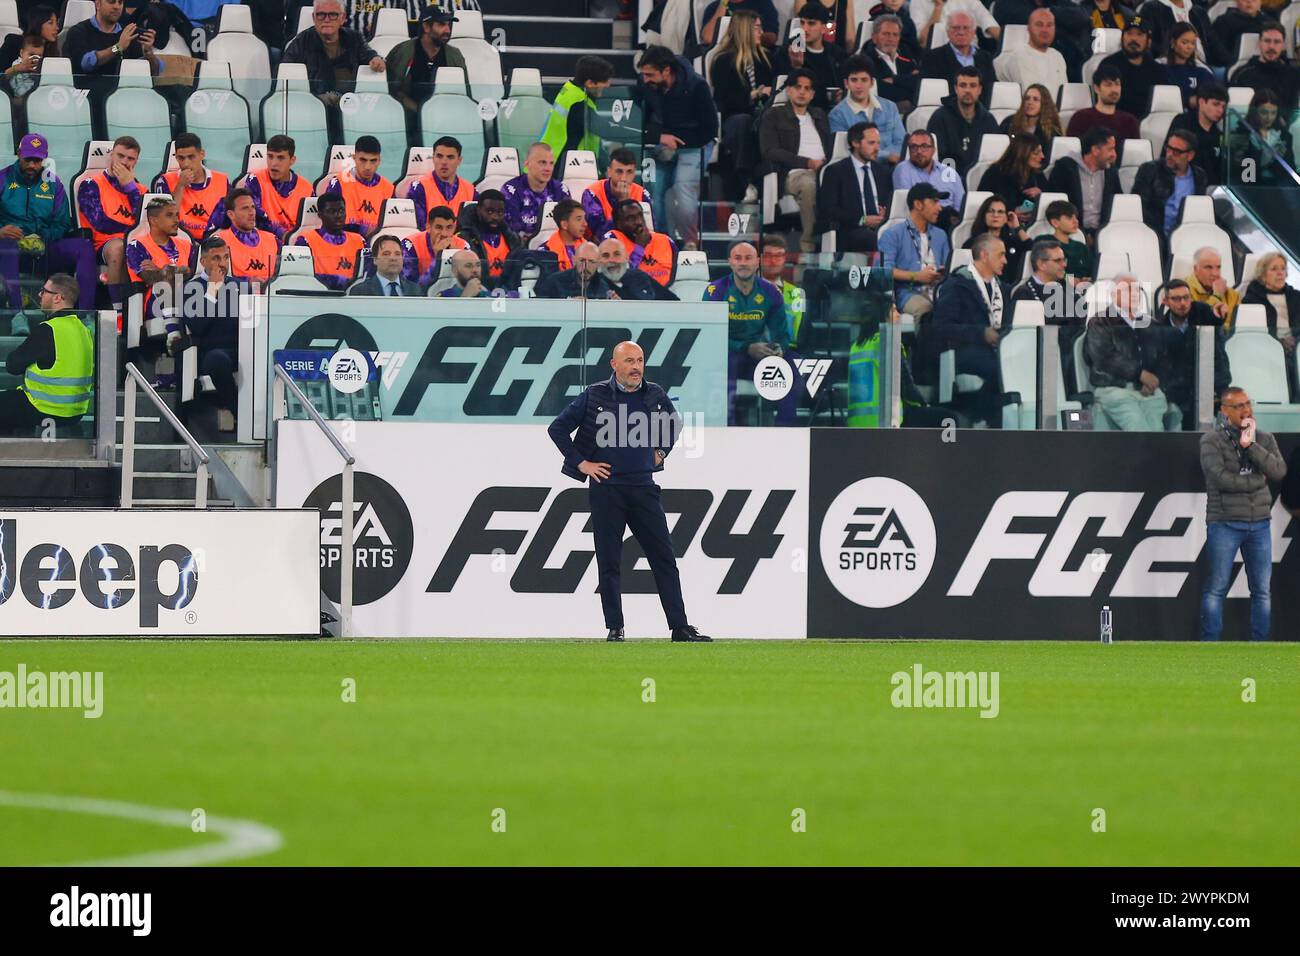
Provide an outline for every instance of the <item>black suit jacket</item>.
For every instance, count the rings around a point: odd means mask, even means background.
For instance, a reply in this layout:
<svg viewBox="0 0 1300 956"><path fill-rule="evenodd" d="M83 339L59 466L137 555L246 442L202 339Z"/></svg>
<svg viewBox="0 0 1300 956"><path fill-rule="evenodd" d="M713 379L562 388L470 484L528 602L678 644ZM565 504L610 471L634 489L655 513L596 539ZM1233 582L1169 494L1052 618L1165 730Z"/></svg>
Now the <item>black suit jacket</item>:
<svg viewBox="0 0 1300 956"><path fill-rule="evenodd" d="M827 166L817 193L818 229L823 232L828 229L843 230L857 228L862 214L875 214L875 210L864 210L864 196L860 186L858 173L850 156ZM892 169L888 164L877 160L871 164L879 205L884 207L884 216L888 219L893 194Z"/></svg>
<svg viewBox="0 0 1300 956"><path fill-rule="evenodd" d="M377 272L356 283L349 288L347 294L351 296L387 296L386 292L381 286L380 279ZM426 296L426 292L416 283L402 277L399 280L402 297L422 298Z"/></svg>
<svg viewBox="0 0 1300 956"><path fill-rule="evenodd" d="M953 82L961 66L949 43L944 46L928 51L922 61L922 75L926 78L940 78L948 81L950 93L953 92ZM974 55L974 66L980 73L982 84L981 102L988 106L996 76L992 58L982 50L976 49Z"/></svg>

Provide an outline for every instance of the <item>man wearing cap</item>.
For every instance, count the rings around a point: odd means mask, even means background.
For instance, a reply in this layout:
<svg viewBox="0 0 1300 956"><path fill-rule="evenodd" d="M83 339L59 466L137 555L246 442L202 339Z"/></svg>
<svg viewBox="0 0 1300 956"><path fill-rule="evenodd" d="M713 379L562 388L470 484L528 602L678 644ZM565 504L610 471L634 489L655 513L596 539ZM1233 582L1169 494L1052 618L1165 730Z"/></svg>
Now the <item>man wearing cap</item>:
<svg viewBox="0 0 1300 956"><path fill-rule="evenodd" d="M949 196L927 183L920 183L910 188L907 194L909 215L907 220L887 231L877 240L883 267L891 270L898 309L915 316L925 315L933 310L933 287L942 277L951 250L947 234L935 225L941 213L941 201Z"/></svg>
<svg viewBox="0 0 1300 956"><path fill-rule="evenodd" d="M20 140L17 162L4 169L0 176L0 268L12 308L22 308L19 281L20 251L38 261L44 254L43 272L74 271L80 288L76 308L93 309L96 289L96 270L93 246L89 240L70 235L73 227L68 197L62 181L45 167L48 155L48 142L40 133L30 133Z"/></svg>
<svg viewBox="0 0 1300 956"><path fill-rule="evenodd" d="M1144 17L1138 16L1127 21L1121 36L1121 50L1103 59L1099 67L1108 64L1114 65L1120 72L1122 90L1117 109L1144 118L1150 110L1153 89L1157 85L1172 83L1165 66L1156 62L1151 52L1151 26Z"/></svg>
<svg viewBox="0 0 1300 956"><path fill-rule="evenodd" d="M791 39L777 59L777 73L791 74L798 69L807 69L814 76L814 94L812 106L829 113L832 105L827 91L840 89L844 64L847 58L846 50L838 44L825 42L824 35L833 13L818 2L805 3L798 15L801 32Z"/></svg>
<svg viewBox="0 0 1300 956"><path fill-rule="evenodd" d="M423 7L419 15L419 37L395 45L386 58L390 92L404 105L409 120L417 122L420 107L434 91L437 70L442 67L467 68L463 55L449 44L456 18L453 12L431 4Z"/></svg>

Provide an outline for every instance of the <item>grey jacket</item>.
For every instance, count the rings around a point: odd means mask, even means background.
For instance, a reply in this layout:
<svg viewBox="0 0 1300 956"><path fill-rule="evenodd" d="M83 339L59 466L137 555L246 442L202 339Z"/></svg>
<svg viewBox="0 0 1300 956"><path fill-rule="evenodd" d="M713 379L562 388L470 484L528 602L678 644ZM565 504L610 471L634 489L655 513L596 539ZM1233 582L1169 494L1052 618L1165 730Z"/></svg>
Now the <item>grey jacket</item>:
<svg viewBox="0 0 1300 956"><path fill-rule="evenodd" d="M1200 460L1206 483L1207 497L1207 522L1222 521L1261 521L1269 518L1273 503L1268 481L1279 482L1286 474L1288 468L1271 433L1256 431L1256 441L1239 457L1236 431L1220 424L1202 436L1200 442ZM1249 464L1253 470L1245 474L1241 473L1244 464Z"/></svg>

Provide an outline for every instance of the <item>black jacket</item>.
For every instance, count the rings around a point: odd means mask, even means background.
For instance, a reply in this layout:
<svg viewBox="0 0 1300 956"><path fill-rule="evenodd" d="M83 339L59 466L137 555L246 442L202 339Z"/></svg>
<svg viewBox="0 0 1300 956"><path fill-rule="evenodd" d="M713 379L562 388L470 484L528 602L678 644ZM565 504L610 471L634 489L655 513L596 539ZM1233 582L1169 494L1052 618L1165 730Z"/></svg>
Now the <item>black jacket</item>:
<svg viewBox="0 0 1300 956"><path fill-rule="evenodd" d="M1261 10L1253 17L1247 17L1238 10L1234 8L1228 10L1213 21L1213 33L1223 49L1231 58L1221 65L1229 66L1235 63L1239 55L1241 35L1248 33L1259 33L1262 26L1271 19Z"/></svg>
<svg viewBox="0 0 1300 956"><path fill-rule="evenodd" d="M347 291L348 296L387 296L386 291L382 288L380 278L377 273L373 273L350 287ZM399 276L398 282L403 296L421 298L427 293L416 283Z"/></svg>
<svg viewBox="0 0 1300 956"><path fill-rule="evenodd" d="M1165 332L1148 320L1146 327L1134 328L1115 312L1108 312L1093 317L1087 324L1084 348L1085 360L1091 371L1090 377L1093 387L1124 387L1130 384L1139 389L1141 372L1147 371L1158 376L1164 356Z"/></svg>
<svg viewBox="0 0 1300 956"><path fill-rule="evenodd" d="M213 349L232 349L238 351L240 321L239 301L234 295L252 295L251 284L245 279L227 275L222 290L213 298L207 298L208 283L205 276L194 276L186 282L184 288L184 326L194 338L201 353Z"/></svg>
<svg viewBox="0 0 1300 956"><path fill-rule="evenodd" d="M655 464L655 452L661 452L666 459L683 428L682 421L665 389L645 379L641 389L635 394L647 414L669 416L662 426L647 432L647 438L658 438L659 442L648 442L646 447L619 447L598 445L597 436L601 429L601 415L616 414L617 405L629 403L629 395L616 386L612 375L608 380L592 384L557 416L548 428L548 433L564 458L562 473L583 483L588 480L577 467L581 461L608 462L613 466L609 480L619 484L617 477L642 478L663 470L663 463Z"/></svg>
<svg viewBox="0 0 1300 956"><path fill-rule="evenodd" d="M1157 63L1149 51L1137 65L1131 63L1121 50L1101 60L1101 65L1113 65L1120 71L1122 86L1121 96L1116 108L1140 118L1147 116L1150 110L1153 87L1172 82L1164 65Z"/></svg>
<svg viewBox="0 0 1300 956"><path fill-rule="evenodd" d="M1011 295L1012 302L1016 304L1026 301L1043 302L1044 320L1047 324L1082 326L1086 320L1086 295L1075 288L1059 283L1040 284L1032 273L1029 277L1014 288ZM1012 312L1014 317L1015 308L1013 304Z"/></svg>
<svg viewBox="0 0 1300 956"><path fill-rule="evenodd" d="M576 269L567 269L546 275L537 282L534 288L536 298L557 299L575 298L582 295L580 276ZM603 275L598 272L587 281L586 298L591 299L603 300L611 297L611 287Z"/></svg>
<svg viewBox="0 0 1300 956"><path fill-rule="evenodd" d="M710 67L710 78L712 83L714 102L724 121L731 116L739 114L754 114L757 109L757 104L751 95L753 89L764 86L774 87L775 75L773 63L756 57L754 67L755 79L751 86L747 76L737 72L732 61L719 57L714 59Z"/></svg>
<svg viewBox="0 0 1300 956"><path fill-rule="evenodd" d="M922 74L920 61L904 54L901 48L896 59L897 73L893 72L876 50L872 42L866 42L861 52L871 65L872 74L875 79L875 88L877 95L897 103L901 102L915 104L919 94L919 85Z"/></svg>
<svg viewBox="0 0 1300 956"><path fill-rule="evenodd" d="M700 148L710 143L718 134L718 118L711 91L705 79L694 71L689 61L679 56L671 68L675 79L670 89L662 91L640 84L637 88L637 96L642 102L644 114L644 143L657 145L662 134L672 134L683 140L683 148Z"/></svg>
<svg viewBox="0 0 1300 956"><path fill-rule="evenodd" d="M943 281L937 291L935 304L930 321L934 338L934 345L940 351L950 348L979 347L994 348L985 343L984 332L990 325L989 310L976 284L978 280L971 269L963 267ZM1004 332L1010 328L1013 322L1010 289L999 281L1003 299L1003 308L1000 328Z"/></svg>
<svg viewBox="0 0 1300 956"><path fill-rule="evenodd" d="M1268 88L1278 95L1284 112L1295 109L1297 102L1297 94L1300 90L1300 70L1284 56L1271 63L1263 63L1257 54L1233 74L1230 79L1231 86L1247 86L1255 89Z"/></svg>
<svg viewBox="0 0 1300 956"><path fill-rule="evenodd" d="M926 129L938 136L942 159L953 159L956 171L963 177L978 158L981 138L985 133L1000 133L997 121L982 102L975 103L975 117L969 122L962 116L954 95L941 99L941 105L930 118Z"/></svg>
<svg viewBox="0 0 1300 956"><path fill-rule="evenodd" d="M861 215L876 214L876 209L866 210L864 206L864 195L852 157L846 157L827 166L817 192L818 229L824 231L829 229L842 230L858 228ZM879 205L885 208L884 216L888 219L893 196L892 167L887 163L877 160L871 164Z"/></svg>
<svg viewBox="0 0 1300 956"><path fill-rule="evenodd" d="M71 60L76 88L89 90L93 97L107 96L116 90L122 61L126 59L143 59L143 50L138 38L131 43L120 56L102 62L89 73L83 71L81 61L86 53L112 47L116 41L116 34L103 33L95 25L95 19L87 19L68 29L61 46L62 56ZM6 68L12 64L3 64Z"/></svg>
<svg viewBox="0 0 1300 956"><path fill-rule="evenodd" d="M1209 185L1217 185L1223 181L1223 165L1224 133L1222 123L1216 124L1207 132L1200 125L1198 111L1192 108L1176 117L1171 125L1170 131L1177 129L1185 130L1195 136L1196 154L1192 162L1205 171Z"/></svg>
<svg viewBox="0 0 1300 956"><path fill-rule="evenodd" d="M1269 333L1276 334L1277 327L1277 310L1269 300L1267 290L1260 281L1251 280L1241 300L1241 304L1260 304L1264 307ZM1300 291L1288 284L1283 289L1292 337L1300 339Z"/></svg>
<svg viewBox="0 0 1300 956"><path fill-rule="evenodd" d="M1069 202L1079 211L1080 227L1083 219L1082 188L1079 167L1074 158L1066 157L1055 163L1048 179L1048 191L1065 193ZM1104 172L1103 189L1099 227L1105 225L1108 220L1114 195L1122 191L1117 170L1113 166Z"/></svg>
<svg viewBox="0 0 1300 956"><path fill-rule="evenodd" d="M927 78L939 78L947 81L951 90L958 70L961 66L949 43L944 46L928 51L922 61L922 75ZM974 65L980 74L982 83L981 103L988 105L996 78L992 57L977 48L974 53Z"/></svg>
<svg viewBox="0 0 1300 956"><path fill-rule="evenodd" d="M991 192L999 196L1007 203L1009 211L1013 211L1022 205L1026 198L1024 190L1035 187L1042 191L1047 191L1048 184L1046 178L1041 171L1032 173L1028 181L1024 183L1017 182L1013 175L995 165L988 168L982 176L978 185L978 190Z"/></svg>
<svg viewBox="0 0 1300 956"><path fill-rule="evenodd" d="M477 203L466 203L462 207L457 220L457 232L469 246L469 250L475 253L482 262L488 259L480 233L477 212ZM501 227L501 234L505 240L509 256L523 249L525 245L518 235L512 231L503 223ZM483 284L489 288L495 288L504 283L497 281L493 281L484 269Z"/></svg>
<svg viewBox="0 0 1300 956"><path fill-rule="evenodd" d="M1223 42L1212 27L1206 9L1188 0L1187 5L1189 22L1195 28L1203 46L1209 63L1215 66L1229 66L1234 62L1232 50L1225 49ZM1159 0L1148 0L1138 11L1139 16L1152 27L1150 49L1156 57L1165 56L1169 33L1176 23L1173 12Z"/></svg>
<svg viewBox="0 0 1300 956"><path fill-rule="evenodd" d="M1139 167L1131 193L1141 197L1144 223L1164 239L1165 205L1174 190L1174 176L1161 158L1143 164ZM1194 179L1193 195L1203 195L1207 188L1206 173L1199 167L1192 164L1191 169Z"/></svg>
<svg viewBox="0 0 1300 956"><path fill-rule="evenodd" d="M1170 399L1181 405L1190 403L1193 399L1196 369L1196 326L1206 325L1217 327L1220 323L1210 306L1204 303L1194 302L1187 321L1191 327L1181 331L1171 324L1167 309L1161 308L1155 321L1155 327L1161 331L1164 339L1160 365L1156 372L1162 388ZM1226 337L1221 329L1215 329L1214 392L1219 395L1230 384L1231 378L1230 366L1225 347ZM1191 424L1184 420L1184 428Z"/></svg>
<svg viewBox="0 0 1300 956"><path fill-rule="evenodd" d="M314 28L310 27L297 35L284 49L283 62L306 64L311 93L318 95L331 92L342 93L351 91L352 83L339 84L335 70L336 64L354 76L359 66L367 64L378 55L361 34L345 27L340 29L341 52L337 61L331 61L327 56L322 41Z"/></svg>
<svg viewBox="0 0 1300 956"><path fill-rule="evenodd" d="M804 68L809 69L817 78L812 105L828 112L832 106L826 89L842 89L842 76L843 66L848 56L843 47L836 44L824 43L822 52L818 54L806 52L803 63ZM776 74L789 74L793 68L789 58L789 46L781 49L777 56Z"/></svg>
<svg viewBox="0 0 1300 956"><path fill-rule="evenodd" d="M616 284L604 277L612 290L621 300L660 301L679 301L678 297L666 286L662 285L648 274L638 269L629 269L621 282Z"/></svg>

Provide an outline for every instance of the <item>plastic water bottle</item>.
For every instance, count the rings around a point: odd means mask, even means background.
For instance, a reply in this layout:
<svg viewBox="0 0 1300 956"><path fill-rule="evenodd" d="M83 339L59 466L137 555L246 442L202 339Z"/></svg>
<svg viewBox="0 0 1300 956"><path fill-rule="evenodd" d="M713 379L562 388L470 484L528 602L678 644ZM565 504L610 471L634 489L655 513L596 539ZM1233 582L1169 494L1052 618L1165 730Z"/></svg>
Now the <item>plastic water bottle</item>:
<svg viewBox="0 0 1300 956"><path fill-rule="evenodd" d="M1100 614L1100 642L1103 644L1112 644L1113 632L1111 611L1108 605L1103 607Z"/></svg>

